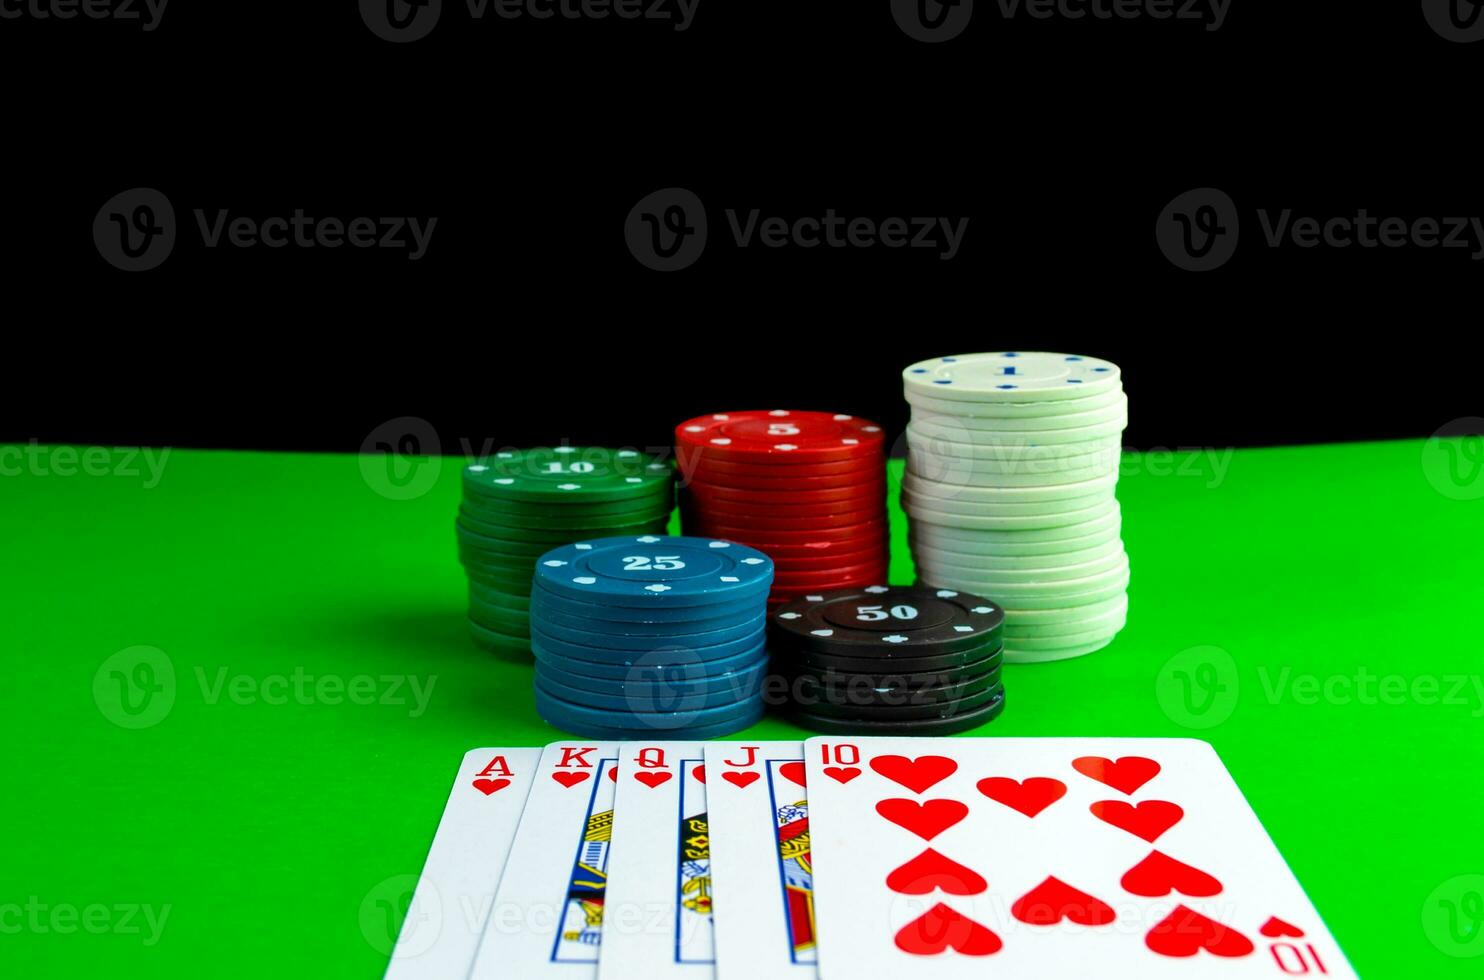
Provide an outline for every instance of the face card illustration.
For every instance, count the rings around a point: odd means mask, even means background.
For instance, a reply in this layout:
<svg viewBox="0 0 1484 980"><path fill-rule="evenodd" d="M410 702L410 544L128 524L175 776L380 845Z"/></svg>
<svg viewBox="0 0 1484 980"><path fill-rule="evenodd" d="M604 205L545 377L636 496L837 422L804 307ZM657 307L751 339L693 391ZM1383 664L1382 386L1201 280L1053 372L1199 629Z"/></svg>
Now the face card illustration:
<svg viewBox="0 0 1484 980"><path fill-rule="evenodd" d="M527 803L469 975L472 980L501 977L595 976L604 917L617 773L617 746L613 743L560 742L545 747Z"/></svg>
<svg viewBox="0 0 1484 980"><path fill-rule="evenodd" d="M761 743L707 743L705 755L712 828L712 873L724 897L715 922L718 980L743 980L815 976L813 880L803 746L797 742L765 742Z"/></svg>
<svg viewBox="0 0 1484 980"><path fill-rule="evenodd" d="M1211 746L1195 739L1065 738L934 739L825 737L805 742L820 941L819 970L823 978L1032 976L1042 978L1123 977L1354 977L1354 972Z"/></svg>
<svg viewBox="0 0 1484 980"><path fill-rule="evenodd" d="M464 756L406 915L386 973L387 980L421 980L464 975L473 961L484 922L494 898L542 751L535 748L478 748Z"/></svg>
<svg viewBox="0 0 1484 980"><path fill-rule="evenodd" d="M621 744L614 830L614 887L608 892L599 980L653 980L665 977L709 977L713 975L712 894L706 772L701 742L632 742Z"/></svg>

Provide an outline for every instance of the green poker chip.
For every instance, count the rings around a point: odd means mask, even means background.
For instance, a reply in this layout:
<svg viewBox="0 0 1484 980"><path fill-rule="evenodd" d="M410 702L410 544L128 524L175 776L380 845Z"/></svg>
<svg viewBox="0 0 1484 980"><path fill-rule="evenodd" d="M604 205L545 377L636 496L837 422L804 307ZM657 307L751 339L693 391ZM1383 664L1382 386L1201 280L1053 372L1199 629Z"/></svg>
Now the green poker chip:
<svg viewBox="0 0 1484 980"><path fill-rule="evenodd" d="M607 502L641 499L673 485L674 473L670 464L637 450L561 446L557 447L502 451L464 468L463 479L466 495L483 500L508 500L538 503L566 500L577 502Z"/></svg>

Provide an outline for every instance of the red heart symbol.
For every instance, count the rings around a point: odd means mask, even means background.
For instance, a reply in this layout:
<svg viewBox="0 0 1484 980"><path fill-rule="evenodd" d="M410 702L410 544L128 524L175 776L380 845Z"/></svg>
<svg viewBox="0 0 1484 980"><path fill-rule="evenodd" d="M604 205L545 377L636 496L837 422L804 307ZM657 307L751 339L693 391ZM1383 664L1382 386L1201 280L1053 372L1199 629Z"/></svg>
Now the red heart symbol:
<svg viewBox="0 0 1484 980"><path fill-rule="evenodd" d="M1120 801L1101 801L1091 804L1090 811L1097 818L1152 843L1183 818L1183 809L1176 804L1164 801L1150 800L1135 805Z"/></svg>
<svg viewBox="0 0 1484 980"><path fill-rule="evenodd" d="M870 767L879 774L919 794L925 791L957 770L957 764L953 759L940 756L921 756L914 760L901 755L885 755L876 757L870 761Z"/></svg>
<svg viewBox="0 0 1484 980"><path fill-rule="evenodd" d="M746 787L758 779L760 775L756 772L747 772L723 771L723 779L740 788Z"/></svg>
<svg viewBox="0 0 1484 980"><path fill-rule="evenodd" d="M806 786L805 765L801 762L788 762L781 765L778 770L780 775L802 787Z"/></svg>
<svg viewBox="0 0 1484 980"><path fill-rule="evenodd" d="M1270 917L1260 930L1263 936L1271 938L1286 937L1300 938L1306 935L1302 929L1276 917Z"/></svg>
<svg viewBox="0 0 1484 980"><path fill-rule="evenodd" d="M943 904L939 903L918 918L909 923L896 933L895 945L904 952L917 955L939 955L950 947L963 955L980 956L997 953L1004 944L994 932Z"/></svg>
<svg viewBox="0 0 1484 980"><path fill-rule="evenodd" d="M827 775L834 779L839 783L844 784L859 776L862 772L859 768L851 767L827 767L822 771Z"/></svg>
<svg viewBox="0 0 1484 980"><path fill-rule="evenodd" d="M1122 887L1132 894L1148 897L1161 897L1176 891L1188 896L1201 897L1214 896L1222 891L1223 886L1216 878L1189 865L1172 858L1156 850L1126 872L1121 880Z"/></svg>
<svg viewBox="0 0 1484 980"><path fill-rule="evenodd" d="M699 781L704 784L706 780L705 768L704 764L696 766L693 772L694 777Z"/></svg>
<svg viewBox="0 0 1484 980"><path fill-rule="evenodd" d="M1065 919L1084 926L1105 925L1114 921L1115 911L1104 902L1053 877L1049 877L1014 903L1011 910L1015 918L1032 925L1053 925Z"/></svg>
<svg viewBox="0 0 1484 980"><path fill-rule="evenodd" d="M635 780L643 784L652 789L664 783L670 779L672 774L666 771L637 771L633 774Z"/></svg>
<svg viewBox="0 0 1484 980"><path fill-rule="evenodd" d="M1072 764L1079 773L1118 790L1130 796L1162 770L1160 764L1152 759L1134 756L1122 757L1115 762L1106 758L1089 756L1075 759Z"/></svg>
<svg viewBox="0 0 1484 980"><path fill-rule="evenodd" d="M886 884L891 890L905 894L929 894L936 888L953 895L974 895L988 888L985 879L974 871L929 848L887 875Z"/></svg>
<svg viewBox="0 0 1484 980"><path fill-rule="evenodd" d="M569 788L582 782L589 778L590 773L583 771L578 772L566 771L558 771L552 773L552 778L561 784L565 787Z"/></svg>
<svg viewBox="0 0 1484 980"><path fill-rule="evenodd" d="M968 807L961 802L944 799L929 800L922 803L908 799L887 799L876 803L876 810L881 816L926 840L930 840L945 830L962 820L968 814Z"/></svg>
<svg viewBox="0 0 1484 980"><path fill-rule="evenodd" d="M1203 949L1220 957L1238 957L1250 954L1254 949L1253 943L1239 932L1180 904L1163 920L1151 929L1145 938L1146 947L1159 954L1174 957L1187 957L1195 955Z"/></svg>
<svg viewBox="0 0 1484 980"><path fill-rule="evenodd" d="M1047 777L1033 777L1021 782L1005 777L988 777L977 782L976 787L985 796L1033 818L1066 793L1066 785L1059 780Z"/></svg>
<svg viewBox="0 0 1484 980"><path fill-rule="evenodd" d="M616 783L617 779L617 766L608 768L607 774L611 781Z"/></svg>
<svg viewBox="0 0 1484 980"><path fill-rule="evenodd" d="M509 785L511 781L505 778L493 779L480 778L482 779L475 779L472 784L475 789L488 796Z"/></svg>

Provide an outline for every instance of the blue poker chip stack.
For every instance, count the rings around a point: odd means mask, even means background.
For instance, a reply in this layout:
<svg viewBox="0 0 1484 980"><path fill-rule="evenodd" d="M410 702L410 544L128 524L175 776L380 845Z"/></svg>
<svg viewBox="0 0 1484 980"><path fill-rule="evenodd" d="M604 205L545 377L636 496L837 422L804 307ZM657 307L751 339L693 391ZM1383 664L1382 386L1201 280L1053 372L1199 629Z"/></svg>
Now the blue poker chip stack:
<svg viewBox="0 0 1484 980"><path fill-rule="evenodd" d="M730 734L754 724L763 714L762 686L769 662L765 644L767 600L774 576L773 560L758 550L726 540L683 536L640 535L604 538L564 545L537 559L530 603L531 648L535 658L535 697L538 714L556 728L585 737L617 740L641 738L702 739Z"/></svg>

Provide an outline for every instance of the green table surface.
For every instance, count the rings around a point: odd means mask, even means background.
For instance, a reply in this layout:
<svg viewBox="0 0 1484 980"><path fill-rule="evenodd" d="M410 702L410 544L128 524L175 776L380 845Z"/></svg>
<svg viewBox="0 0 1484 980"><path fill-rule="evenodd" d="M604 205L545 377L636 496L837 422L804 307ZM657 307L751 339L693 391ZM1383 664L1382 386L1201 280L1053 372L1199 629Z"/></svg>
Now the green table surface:
<svg viewBox="0 0 1484 980"><path fill-rule="evenodd" d="M182 451L151 459L30 446L0 452L0 595L4 596L6 799L0 810L0 975L39 976L379 976L398 924L383 913L416 880L462 752L474 746L539 745L562 737L534 715L528 666L497 661L468 641L453 530L460 459L416 461L394 480L380 458ZM1438 446L1421 441L1127 456L1119 492L1133 571L1129 625L1109 648L1081 660L1006 667L1007 711L973 736L1197 736L1213 743L1362 976L1478 976L1484 940L1466 917L1484 882L1484 699L1479 612L1484 608L1484 499L1443 467ZM895 513L894 582L913 580L901 513ZM802 730L768 719L746 733L749 738L801 738ZM136 661L153 670L154 695L117 685L116 669L143 683Z"/></svg>

